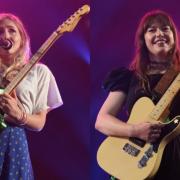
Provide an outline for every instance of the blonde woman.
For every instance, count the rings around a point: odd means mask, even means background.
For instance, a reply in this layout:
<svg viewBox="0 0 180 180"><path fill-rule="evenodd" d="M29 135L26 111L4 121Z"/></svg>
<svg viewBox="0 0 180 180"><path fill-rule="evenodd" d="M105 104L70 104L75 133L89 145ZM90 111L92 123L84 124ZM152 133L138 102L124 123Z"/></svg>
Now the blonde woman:
<svg viewBox="0 0 180 180"><path fill-rule="evenodd" d="M5 122L8 126L0 131L0 179L4 179L29 180L34 179L25 132L25 128L36 131L40 131L43 127L45 123L47 113L51 110L61 105L62 105L62 100L54 77L48 67L42 64L36 64L29 72L27 75L20 83L12 94L4 94L0 95L0 108L5 114ZM8 84L19 71L28 61L30 57L30 40L22 22L17 16L8 13L0 14L0 84L1 88L5 88Z"/></svg>

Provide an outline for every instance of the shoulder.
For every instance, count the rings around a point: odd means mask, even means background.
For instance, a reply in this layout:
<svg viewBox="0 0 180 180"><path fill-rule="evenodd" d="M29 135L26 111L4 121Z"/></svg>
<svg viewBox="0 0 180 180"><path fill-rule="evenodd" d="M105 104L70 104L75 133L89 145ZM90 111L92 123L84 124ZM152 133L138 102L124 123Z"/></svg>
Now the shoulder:
<svg viewBox="0 0 180 180"><path fill-rule="evenodd" d="M107 74L107 77L112 78L122 78L131 77L133 73L133 71L128 69L129 68L123 67L119 67L121 68L114 69Z"/></svg>
<svg viewBox="0 0 180 180"><path fill-rule="evenodd" d="M40 82L44 83L42 82L48 82L52 79L54 79L54 77L51 71L48 67L47 65L40 63L36 63L38 64L35 64L33 68L31 70L28 75L30 79L31 78L34 78L38 81L36 82L42 83Z"/></svg>
<svg viewBox="0 0 180 180"><path fill-rule="evenodd" d="M49 77L53 76L51 71L48 67L47 65L41 63L37 63L32 69L32 70L38 77L45 76L47 77L48 75Z"/></svg>
<svg viewBox="0 0 180 180"><path fill-rule="evenodd" d="M45 72L43 73L47 72L45 73L51 73L51 72L47 65L41 63L37 63L35 66L35 70L38 72Z"/></svg>
<svg viewBox="0 0 180 180"><path fill-rule="evenodd" d="M122 68L118 68L113 70L108 73L103 83L103 87L105 90L112 91L121 90L125 92L127 91L132 77L134 73L134 71L130 70L129 69L125 67L120 67Z"/></svg>

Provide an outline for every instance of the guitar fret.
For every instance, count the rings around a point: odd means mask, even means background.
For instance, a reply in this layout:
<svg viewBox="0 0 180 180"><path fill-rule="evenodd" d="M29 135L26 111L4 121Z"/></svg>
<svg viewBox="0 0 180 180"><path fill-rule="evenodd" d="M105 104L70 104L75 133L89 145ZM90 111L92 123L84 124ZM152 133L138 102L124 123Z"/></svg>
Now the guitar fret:
<svg viewBox="0 0 180 180"><path fill-rule="evenodd" d="M150 117L155 120L159 120L159 119L169 105L175 96L178 92L180 88L180 74L178 74L178 76L176 78L167 90L163 96L159 101L150 114Z"/></svg>
<svg viewBox="0 0 180 180"><path fill-rule="evenodd" d="M80 19L81 19L82 15L89 13L90 9L91 8L87 5L84 5L76 12L65 21L62 25L58 26L58 27L49 37L41 46L38 50L31 58L29 61L20 71L7 86L4 91L4 92L9 94L20 82L31 69L43 56L54 43L56 40L62 36L64 32L71 32L76 26Z"/></svg>
<svg viewBox="0 0 180 180"><path fill-rule="evenodd" d="M22 69L18 74L19 75L15 77L9 84L5 89L6 94L7 93L10 93L23 78L29 71L34 65L35 64L36 64L49 48L53 43L55 39L57 39L58 34L57 33L53 33L45 42L39 49L35 54L30 60Z"/></svg>

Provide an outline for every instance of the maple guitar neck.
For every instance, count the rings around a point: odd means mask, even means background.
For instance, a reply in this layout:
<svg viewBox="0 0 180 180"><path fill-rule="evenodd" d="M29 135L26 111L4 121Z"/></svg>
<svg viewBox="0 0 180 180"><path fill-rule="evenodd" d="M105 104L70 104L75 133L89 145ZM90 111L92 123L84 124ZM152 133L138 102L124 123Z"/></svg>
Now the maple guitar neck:
<svg viewBox="0 0 180 180"><path fill-rule="evenodd" d="M180 72L176 77L175 79L166 91L165 93L153 109L151 113L150 112L150 117L154 120L158 120L160 119L162 115L170 104L175 96L178 92L180 88Z"/></svg>
<svg viewBox="0 0 180 180"><path fill-rule="evenodd" d="M62 36L64 32L72 32L83 15L89 13L90 9L91 8L87 5L85 5L80 8L71 16L61 25L53 32L50 36L41 46L38 50L32 57L29 61L20 71L7 86L4 90L4 92L9 94L10 93L13 91L26 75L32 68L45 54L48 50L55 42L58 39Z"/></svg>
<svg viewBox="0 0 180 180"><path fill-rule="evenodd" d="M52 33L52 34L39 49L32 57L29 61L20 71L17 76L16 75L14 79L13 77L13 79L8 85L5 89L4 92L10 94L8 93L13 92L11 91L17 87L17 86L26 75L39 60L40 62L40 60L48 50L59 37L63 35L61 34L59 34L55 32Z"/></svg>

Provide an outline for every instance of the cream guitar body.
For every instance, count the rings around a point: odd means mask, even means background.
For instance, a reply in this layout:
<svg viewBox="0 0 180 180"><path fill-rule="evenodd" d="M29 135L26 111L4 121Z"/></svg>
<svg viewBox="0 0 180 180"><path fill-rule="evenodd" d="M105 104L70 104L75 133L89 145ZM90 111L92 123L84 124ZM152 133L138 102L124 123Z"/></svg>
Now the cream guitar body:
<svg viewBox="0 0 180 180"><path fill-rule="evenodd" d="M176 136L180 133L180 127L179 125L180 117L178 116L173 119L167 123L165 125L162 130L161 136L155 144L147 143L136 138L128 138L110 137L106 138L99 148L97 154L97 160L100 167L110 174L121 180L138 180L151 179L157 172L160 165L165 146ZM162 114L165 112L165 107L163 110L159 109L161 113L157 115L158 112L156 107L160 105L155 106L151 100L146 97L141 98L134 104L128 123L135 124L143 121L153 121L157 120L161 121ZM168 106L167 103L164 107ZM167 95L166 98L167 101Z"/></svg>

